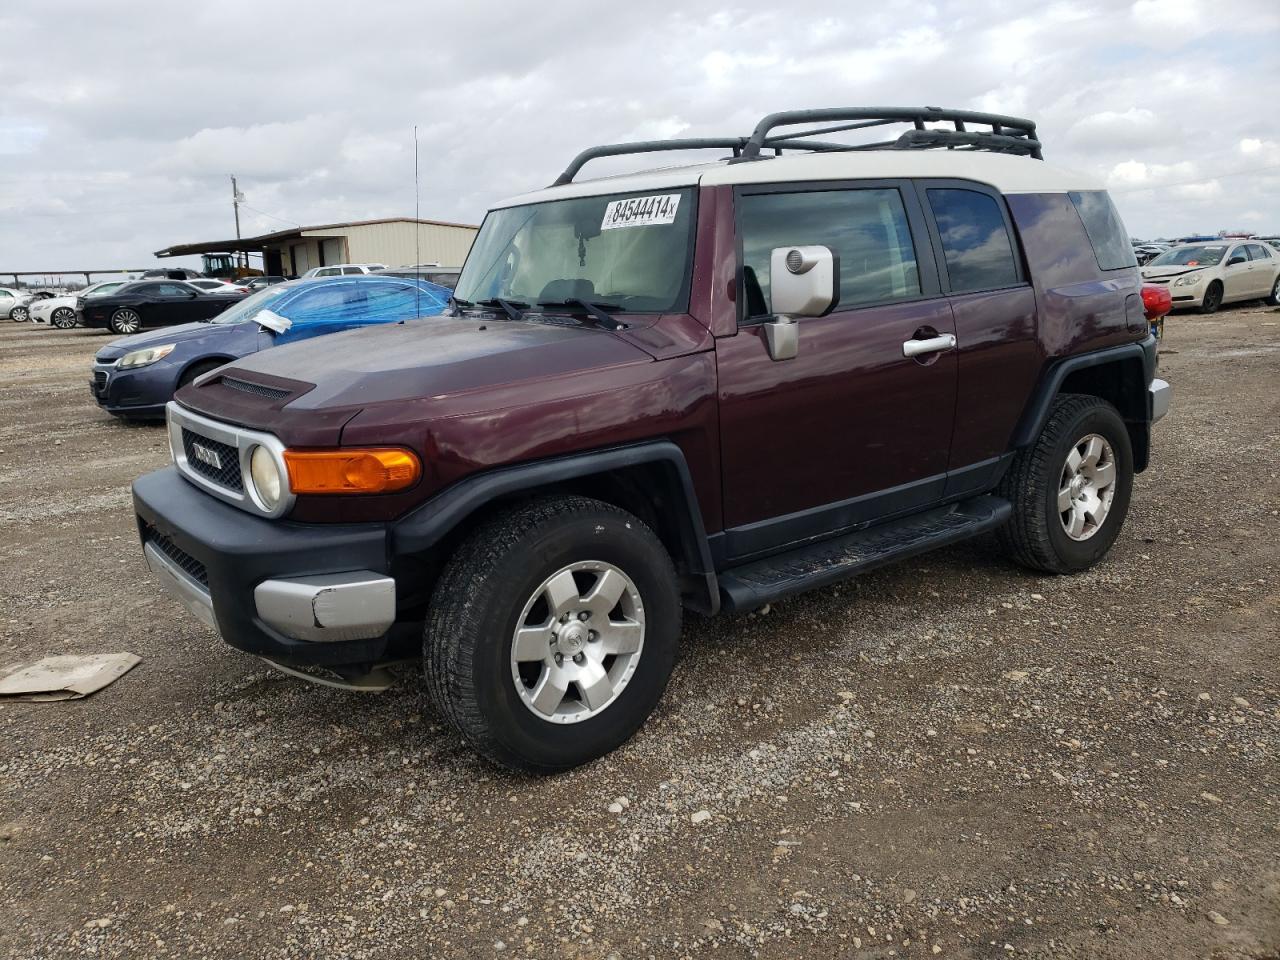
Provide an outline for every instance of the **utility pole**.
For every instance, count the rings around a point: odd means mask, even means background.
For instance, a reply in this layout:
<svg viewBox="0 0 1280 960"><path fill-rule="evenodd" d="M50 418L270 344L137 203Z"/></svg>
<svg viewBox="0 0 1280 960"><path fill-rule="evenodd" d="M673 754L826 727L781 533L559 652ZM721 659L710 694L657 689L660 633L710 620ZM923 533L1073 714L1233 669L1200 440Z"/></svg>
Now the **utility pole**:
<svg viewBox="0 0 1280 960"><path fill-rule="evenodd" d="M233 192L233 205L235 217L236 237L238 242L241 238L241 232L239 214L239 204L243 199L243 195L239 192L235 175L230 176ZM242 267L246 266L245 257L243 251L237 251L237 257Z"/></svg>

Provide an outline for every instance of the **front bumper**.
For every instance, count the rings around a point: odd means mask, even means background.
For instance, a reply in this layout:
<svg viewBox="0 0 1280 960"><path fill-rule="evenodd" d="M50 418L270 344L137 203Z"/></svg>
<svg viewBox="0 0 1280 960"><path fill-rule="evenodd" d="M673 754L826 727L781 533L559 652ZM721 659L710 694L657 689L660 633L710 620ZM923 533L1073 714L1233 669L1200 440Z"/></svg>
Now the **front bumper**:
<svg viewBox="0 0 1280 960"><path fill-rule="evenodd" d="M201 492L170 467L140 477L133 486L135 513L147 563L163 587L201 621L217 630L227 643L246 652L293 665L336 666L377 662L385 657L396 616L396 587L390 575L387 531L383 524L331 525L299 524L257 517Z"/></svg>
<svg viewBox="0 0 1280 960"><path fill-rule="evenodd" d="M162 362L133 370L119 371L114 364L94 363L89 385L91 393L101 408L115 416L143 419L164 419L165 405L174 393L179 375L177 367Z"/></svg>

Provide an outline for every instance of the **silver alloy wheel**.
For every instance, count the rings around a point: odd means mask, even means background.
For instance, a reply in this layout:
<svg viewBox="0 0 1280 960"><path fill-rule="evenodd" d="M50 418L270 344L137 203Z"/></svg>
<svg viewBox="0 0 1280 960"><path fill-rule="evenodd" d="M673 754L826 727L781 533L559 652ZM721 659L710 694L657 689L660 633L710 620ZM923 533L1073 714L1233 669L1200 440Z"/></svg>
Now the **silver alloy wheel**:
<svg viewBox="0 0 1280 960"><path fill-rule="evenodd" d="M72 329L75 325L75 314L73 310L64 307L55 310L51 317L50 321L52 325L60 329Z"/></svg>
<svg viewBox="0 0 1280 960"><path fill-rule="evenodd" d="M1057 508L1064 530L1071 539L1081 541L1090 539L1104 524L1114 498L1117 473L1114 452L1108 441L1098 434L1089 434L1075 443L1066 457L1059 485Z"/></svg>
<svg viewBox="0 0 1280 960"><path fill-rule="evenodd" d="M112 322L115 332L123 334L132 334L141 329L141 318L135 311L126 308L116 311L112 318Z"/></svg>
<svg viewBox="0 0 1280 960"><path fill-rule="evenodd" d="M15 322L26 322L29 318L29 312L27 307L23 306L17 306L12 309L11 314L11 319Z"/></svg>
<svg viewBox="0 0 1280 960"><path fill-rule="evenodd" d="M601 561L581 561L562 568L545 579L526 602L518 620L510 648L511 673L519 696L526 706L542 720L564 724L575 723L598 715L619 696L634 674L643 650L645 621L642 599L633 581L617 567Z"/></svg>
<svg viewBox="0 0 1280 960"><path fill-rule="evenodd" d="M1271 300L1280 301L1280 274L1278 274L1271 293Z"/></svg>

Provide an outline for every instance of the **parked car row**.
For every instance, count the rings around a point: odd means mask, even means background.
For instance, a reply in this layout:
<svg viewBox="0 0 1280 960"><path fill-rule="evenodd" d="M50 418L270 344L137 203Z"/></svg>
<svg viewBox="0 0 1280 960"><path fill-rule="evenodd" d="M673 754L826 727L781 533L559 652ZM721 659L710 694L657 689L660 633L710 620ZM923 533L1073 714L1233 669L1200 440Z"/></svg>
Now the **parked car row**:
<svg viewBox="0 0 1280 960"><path fill-rule="evenodd" d="M86 323L140 324L144 322L163 323L178 318L178 325L115 340L98 351L92 370L91 391L98 404L109 413L125 419L160 418L176 390L225 363L274 346L359 327L398 322L439 314L446 305L450 291L425 281L360 275L335 280L315 278L268 286L246 297L234 299L215 293L195 297L158 290L125 288L98 298L86 310ZM135 286L175 286L170 281Z"/></svg>

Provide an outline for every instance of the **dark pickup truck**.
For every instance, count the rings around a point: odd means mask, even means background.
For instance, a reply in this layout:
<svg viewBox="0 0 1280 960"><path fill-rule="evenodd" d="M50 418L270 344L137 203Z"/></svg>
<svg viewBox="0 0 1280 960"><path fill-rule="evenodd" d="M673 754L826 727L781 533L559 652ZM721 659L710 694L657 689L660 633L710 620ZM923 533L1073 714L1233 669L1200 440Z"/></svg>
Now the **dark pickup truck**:
<svg viewBox="0 0 1280 960"><path fill-rule="evenodd" d="M152 573L231 645L293 669L325 669L353 683L380 663L420 652L430 699L479 751L512 768L547 771L578 765L625 742L658 703L673 666L683 610L740 612L965 538L993 531L1013 559L1036 570L1069 575L1100 562L1122 530L1136 473L1148 467L1152 426L1169 408L1170 387L1159 379L1133 251L1107 193L1084 177L1045 164L1032 122L967 111L903 109L805 111L767 116L749 137L614 145L585 151L550 188L494 206L483 222L446 315L429 325L387 325L286 346L239 360L182 388L167 413L174 463L133 485L138 527ZM721 150L724 160L599 180L578 180L580 167L599 156L687 149ZM857 149L814 136L900 123L902 135Z"/></svg>

